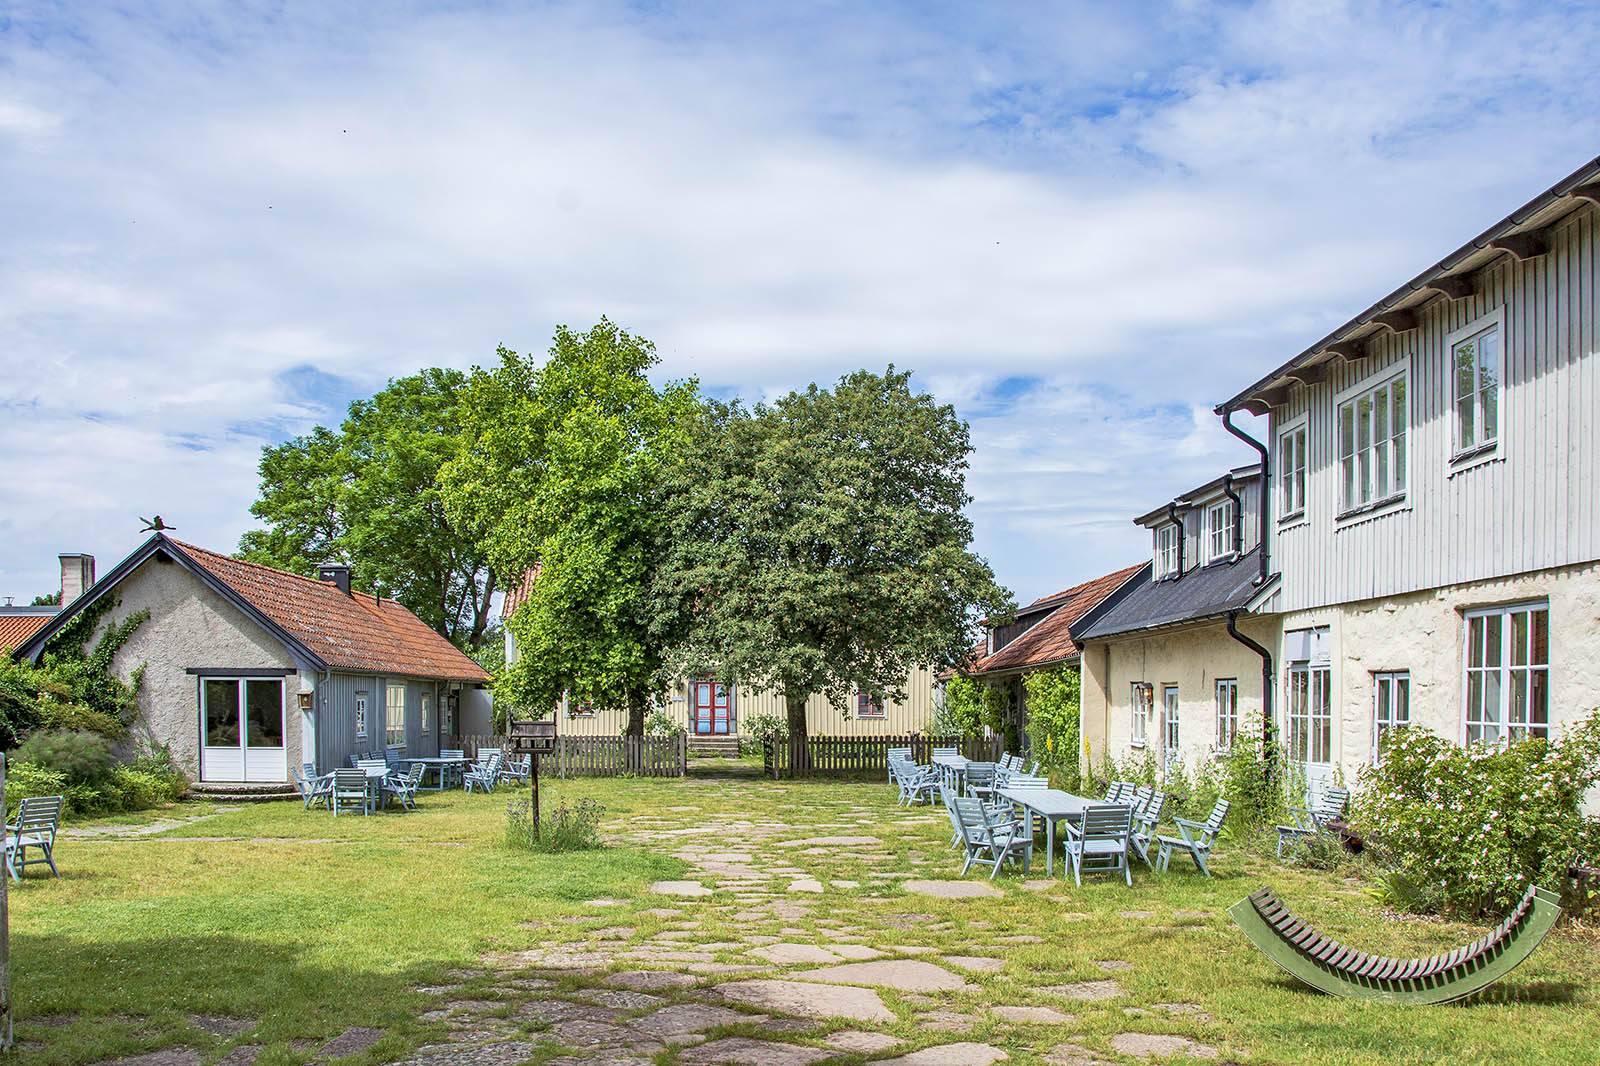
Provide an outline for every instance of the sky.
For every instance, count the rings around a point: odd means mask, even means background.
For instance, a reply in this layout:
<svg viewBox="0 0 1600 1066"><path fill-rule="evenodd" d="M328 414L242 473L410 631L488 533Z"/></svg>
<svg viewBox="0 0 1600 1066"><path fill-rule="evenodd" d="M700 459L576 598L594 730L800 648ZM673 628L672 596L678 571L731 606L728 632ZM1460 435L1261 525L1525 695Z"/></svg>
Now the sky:
<svg viewBox="0 0 1600 1066"><path fill-rule="evenodd" d="M1150 544L1131 519L1255 455L1223 432L1212 408L1600 152L1593 56L1600 53L1596 4L1442 3L809 4L589 3L33 3L4 0L0 24L0 602L55 590L59 552L93 552L103 573L141 542L139 518L160 513L182 539L227 551L250 526L260 448L342 418L347 403L423 366L492 364L496 345L542 352L558 322L584 329L603 315L658 345L661 378L696 376L708 391L757 399L894 363L971 422L974 544L1023 603L1144 558Z"/></svg>

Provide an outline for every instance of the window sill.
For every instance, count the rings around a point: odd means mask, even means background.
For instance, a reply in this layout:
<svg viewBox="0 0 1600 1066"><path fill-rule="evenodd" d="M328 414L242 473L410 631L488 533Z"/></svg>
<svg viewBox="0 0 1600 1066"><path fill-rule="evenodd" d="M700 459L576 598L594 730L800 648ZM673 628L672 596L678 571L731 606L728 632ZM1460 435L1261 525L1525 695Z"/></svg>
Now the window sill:
<svg viewBox="0 0 1600 1066"><path fill-rule="evenodd" d="M1404 495L1400 495L1339 513L1335 519L1335 530L1351 527L1372 520L1412 509Z"/></svg>
<svg viewBox="0 0 1600 1066"><path fill-rule="evenodd" d="M1280 531L1297 527L1308 523L1307 511L1303 508L1294 512L1282 516L1276 521Z"/></svg>
<svg viewBox="0 0 1600 1066"><path fill-rule="evenodd" d="M1201 569L1213 566L1229 564L1238 560L1241 556L1239 552L1234 551L1205 560L1201 565Z"/></svg>
<svg viewBox="0 0 1600 1066"><path fill-rule="evenodd" d="M1452 478L1461 473L1491 463L1504 461L1504 456L1499 453L1498 440L1455 454L1450 461L1450 469L1446 477Z"/></svg>
<svg viewBox="0 0 1600 1066"><path fill-rule="evenodd" d="M1130 748L1135 749L1143 749L1147 746L1145 742L1139 741L1130 741Z"/></svg>

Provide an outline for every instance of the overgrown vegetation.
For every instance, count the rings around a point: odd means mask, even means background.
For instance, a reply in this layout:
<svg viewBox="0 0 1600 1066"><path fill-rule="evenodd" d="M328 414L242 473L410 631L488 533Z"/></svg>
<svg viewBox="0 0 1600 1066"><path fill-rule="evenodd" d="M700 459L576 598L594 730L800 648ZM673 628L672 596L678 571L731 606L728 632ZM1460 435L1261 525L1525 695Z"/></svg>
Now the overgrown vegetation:
<svg viewBox="0 0 1600 1066"><path fill-rule="evenodd" d="M1375 845L1383 862L1393 869L1379 887L1385 902L1417 911L1476 916L1498 913L1517 900L1530 882L1559 891L1574 853L1594 855L1600 843L1600 820L1582 814L1583 796L1600 778L1600 711L1595 711L1554 742L1532 736L1502 747L1475 745L1464 747L1421 729L1396 730L1385 736L1379 764L1363 775L1355 810L1355 826Z"/></svg>
<svg viewBox="0 0 1600 1066"><path fill-rule="evenodd" d="M540 812L539 822L535 823L532 797L531 793L516 796L507 803L505 839L508 846L520 850L549 853L595 850L604 846L599 836L599 827L606 808L594 799L585 797L573 802L562 799Z"/></svg>
<svg viewBox="0 0 1600 1066"><path fill-rule="evenodd" d="M1064 666L1028 674L1024 680L1028 711L1027 726L1033 757L1048 769L1049 773L1070 792L1077 792L1081 786L1080 745L1080 678L1078 670Z"/></svg>
<svg viewBox="0 0 1600 1066"><path fill-rule="evenodd" d="M1002 728L1007 699L1004 691L958 673L947 685L943 702L937 710L930 732L942 736L978 736L987 728L998 732Z"/></svg>
<svg viewBox="0 0 1600 1066"><path fill-rule="evenodd" d="M114 763L107 740L93 733L51 730L37 732L7 760L5 798L7 816L13 815L24 798L61 795L64 799L64 812L72 817L147 809L175 801L184 795L188 782L173 763L165 746L124 763Z"/></svg>

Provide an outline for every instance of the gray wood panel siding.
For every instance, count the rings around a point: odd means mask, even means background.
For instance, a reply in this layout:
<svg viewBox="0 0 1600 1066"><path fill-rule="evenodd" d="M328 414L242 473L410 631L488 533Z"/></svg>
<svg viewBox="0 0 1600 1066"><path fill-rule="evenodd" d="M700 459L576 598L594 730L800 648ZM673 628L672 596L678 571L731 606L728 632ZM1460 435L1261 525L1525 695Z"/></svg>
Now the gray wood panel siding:
<svg viewBox="0 0 1600 1066"><path fill-rule="evenodd" d="M1304 521L1273 525L1272 568L1283 575L1282 593L1273 606L1288 611L1374 598L1600 560L1600 361L1595 358L1597 210L1585 205L1552 228L1548 253L1522 262L1505 255L1477 274L1478 293L1458 301L1439 296L1419 309L1419 328L1370 338L1367 358L1355 363L1333 360L1326 380L1294 391L1272 414L1272 444L1283 427L1305 416L1308 428L1307 503ZM1387 370L1408 367L1408 482L1403 504L1363 517L1340 520L1335 397ZM1503 375L1499 442L1491 459L1454 464L1454 413L1447 338L1455 331L1496 312L1502 316ZM1274 470L1274 515L1281 511Z"/></svg>
<svg viewBox="0 0 1600 1066"><path fill-rule="evenodd" d="M318 772L324 772L345 765L348 755L385 750L385 696L388 676L332 673L331 685L326 681L319 683L319 709L316 726ZM406 680L406 740L404 755L437 756L439 749L439 714L441 685L432 681ZM362 690L368 694L366 736L358 739L355 728L355 694ZM429 733L421 733L421 695L424 690L432 692L434 701ZM321 702L324 693L329 697L326 703Z"/></svg>

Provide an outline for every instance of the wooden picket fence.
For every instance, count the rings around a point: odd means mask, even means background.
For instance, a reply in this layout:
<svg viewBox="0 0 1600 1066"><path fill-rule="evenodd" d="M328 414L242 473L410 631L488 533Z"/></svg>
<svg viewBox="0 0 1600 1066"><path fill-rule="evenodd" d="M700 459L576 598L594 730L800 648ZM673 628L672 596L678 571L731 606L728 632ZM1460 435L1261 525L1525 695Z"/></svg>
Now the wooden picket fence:
<svg viewBox="0 0 1600 1066"><path fill-rule="evenodd" d="M687 771L687 747L685 735L680 732L665 736L648 736L640 738L593 736L559 736L556 741L556 751L538 756L540 777L603 777L631 773L639 776L662 777L683 777ZM445 746L463 749L469 758L475 758L480 747L508 747L508 738L501 735L461 735Z"/></svg>
<svg viewBox="0 0 1600 1066"><path fill-rule="evenodd" d="M886 773L889 748L910 748L912 759L927 764L935 748L957 748L967 758L976 761L996 761L1003 750L1003 737L935 737L919 734L893 736L851 737L808 736L803 743L797 738L763 744L764 773L770 777L845 776Z"/></svg>

